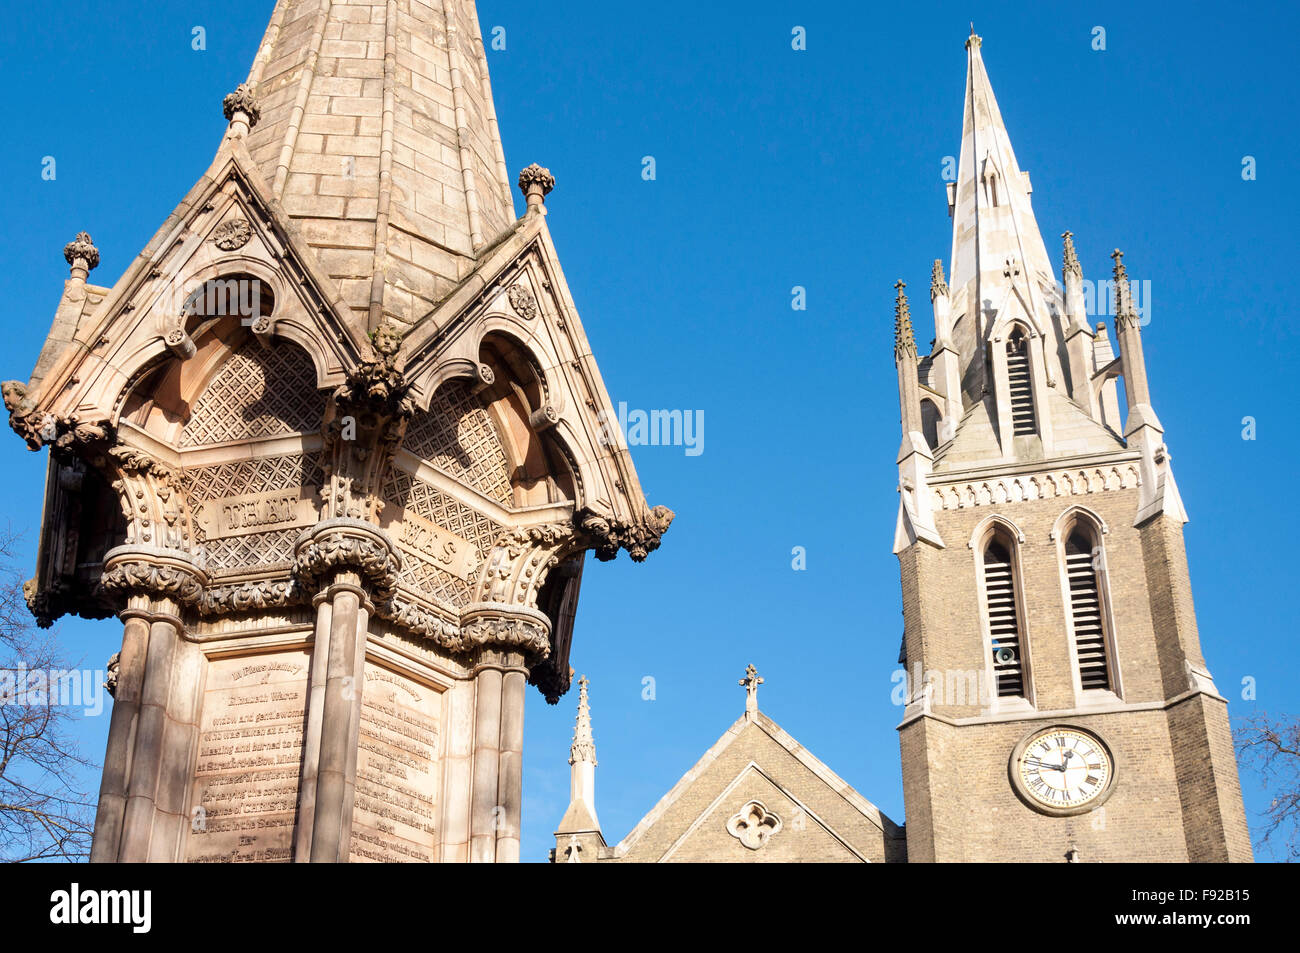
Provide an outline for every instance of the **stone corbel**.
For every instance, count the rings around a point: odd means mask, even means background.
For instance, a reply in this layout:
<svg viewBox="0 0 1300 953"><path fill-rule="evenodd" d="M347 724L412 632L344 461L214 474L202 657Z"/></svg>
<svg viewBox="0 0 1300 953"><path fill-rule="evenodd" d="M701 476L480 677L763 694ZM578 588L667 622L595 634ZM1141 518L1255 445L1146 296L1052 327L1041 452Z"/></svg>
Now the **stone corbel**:
<svg viewBox="0 0 1300 953"><path fill-rule="evenodd" d="M663 534L667 531L675 516L672 510L662 505L644 509L639 520L621 520L601 514L589 508L581 509L574 520L583 537L586 547L594 550L598 560L607 561L614 559L620 549L626 550L635 562L643 561L648 554L659 547Z"/></svg>

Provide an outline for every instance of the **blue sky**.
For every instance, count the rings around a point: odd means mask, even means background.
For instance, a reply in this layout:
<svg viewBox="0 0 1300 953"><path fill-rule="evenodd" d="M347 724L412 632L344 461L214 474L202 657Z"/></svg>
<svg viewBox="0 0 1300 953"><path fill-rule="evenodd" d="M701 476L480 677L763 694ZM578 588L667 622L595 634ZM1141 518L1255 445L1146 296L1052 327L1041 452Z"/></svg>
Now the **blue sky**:
<svg viewBox="0 0 1300 953"><path fill-rule="evenodd" d="M1106 278L1111 248L1123 247L1131 276L1152 281L1152 317L1143 334L1152 389L1190 517L1187 541L1203 645L1214 677L1238 715L1252 707L1300 714L1300 650L1286 599L1292 534L1273 532L1286 484L1256 486L1295 467L1293 372L1300 346L1287 288L1295 257L1297 130L1291 96L1296 7L1147 6L783 3L519 4L480 2L483 32L504 26L507 49L488 56L509 169L539 161L558 178L547 209L563 266L612 397L633 407L703 411L704 453L688 457L680 446L633 449L647 497L679 514L662 548L643 565L591 563L585 576L572 664L591 678L599 813L608 841L617 842L744 709L738 678L751 660L766 678L762 709L895 820L904 820L891 682L902 628L894 529L898 412L892 354L892 282L901 277L915 289L921 344L930 339L926 293L931 262L951 245L940 167L959 147L967 23L973 19L1019 162L1033 175L1035 212L1055 258L1061 230L1073 230L1086 278ZM8 147L0 152L5 347L0 377L27 379L68 271L60 250L79 228L91 231L103 257L91 280L111 285L208 165L224 129L219 102L246 74L272 3L236 0L132 6L60 3L12 7L1 42ZM554 708L530 696L525 743L524 859L543 860L566 802L573 695ZM0 459L0 520L26 533L22 570L33 566L45 462L12 437ZM64 619L60 626L70 653L98 666L119 646L119 626ZM84 722L86 752L101 757L108 717ZM1242 780L1252 824L1266 801L1256 777ZM1239 701L1243 677L1257 678L1258 702ZM807 548L807 570L791 570L791 547ZM57 180L41 180L42 156L56 157ZM807 50L791 50L792 27L806 27ZM792 287L806 288L807 311L791 310ZM191 50L193 26L206 27L207 50ZM1257 440L1240 438L1245 415L1257 418ZM1257 179L1242 180L1242 157L1256 157ZM656 180L642 180L643 156L655 157ZM1094 26L1106 28L1106 50L1092 49ZM644 678L654 678L655 699L643 700Z"/></svg>

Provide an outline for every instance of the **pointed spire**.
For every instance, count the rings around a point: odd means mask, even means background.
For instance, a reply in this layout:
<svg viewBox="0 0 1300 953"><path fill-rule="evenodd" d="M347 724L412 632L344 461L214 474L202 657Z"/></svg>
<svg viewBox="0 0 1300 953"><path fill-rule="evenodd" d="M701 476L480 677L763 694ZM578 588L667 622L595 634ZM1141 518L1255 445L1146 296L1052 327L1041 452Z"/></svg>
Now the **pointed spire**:
<svg viewBox="0 0 1300 953"><path fill-rule="evenodd" d="M949 292L949 288L945 279L942 260L940 259L935 259L932 267L931 286L930 294L932 302L939 296L947 296Z"/></svg>
<svg viewBox="0 0 1300 953"><path fill-rule="evenodd" d="M980 38L973 34L967 41L967 74L958 175L953 193L953 230L950 274L953 314L977 315L981 332L995 309L1023 300L1040 332L1050 324L1050 310L1042 289L1055 287L1055 273L1032 209L1029 176L1019 166L982 58ZM979 334L965 337L961 356L965 367L977 359L983 343Z"/></svg>
<svg viewBox="0 0 1300 953"><path fill-rule="evenodd" d="M579 697L578 708L569 763L574 765L580 762L596 765L597 761L588 700L588 681L585 675L579 679Z"/></svg>
<svg viewBox="0 0 1300 953"><path fill-rule="evenodd" d="M408 325L422 318L463 279L481 253L517 221L474 0L378 4L363 8L348 4L278 1L241 96L240 90L226 101L233 139L244 117L260 119L235 105L249 103L254 92L261 121L249 122L243 140L271 195L298 224L308 244L317 248L324 268L339 284L343 301L368 332L389 319Z"/></svg>
<svg viewBox="0 0 1300 953"><path fill-rule="evenodd" d="M1115 320L1117 333L1137 325L1138 319L1133 307L1131 295L1131 288L1123 258L1123 252L1117 247L1110 256L1114 260L1113 281L1116 309Z"/></svg>
<svg viewBox="0 0 1300 953"><path fill-rule="evenodd" d="M1082 278L1082 271L1072 238L1072 232L1067 230L1061 234L1064 242L1063 255L1063 274Z"/></svg>
<svg viewBox="0 0 1300 953"><path fill-rule="evenodd" d="M896 290L895 315L895 341L894 350L896 365L906 358L916 361L917 351L908 302L904 289L906 284L900 279L894 286Z"/></svg>

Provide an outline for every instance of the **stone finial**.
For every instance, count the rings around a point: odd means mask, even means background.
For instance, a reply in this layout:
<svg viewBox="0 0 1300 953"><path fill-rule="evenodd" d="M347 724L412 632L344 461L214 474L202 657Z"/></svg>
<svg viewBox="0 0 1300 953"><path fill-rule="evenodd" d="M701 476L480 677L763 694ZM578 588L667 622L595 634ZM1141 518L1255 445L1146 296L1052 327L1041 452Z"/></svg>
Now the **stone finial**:
<svg viewBox="0 0 1300 953"><path fill-rule="evenodd" d="M1072 275L1081 279L1082 275L1081 266L1077 257L1076 250L1072 238L1072 232L1067 230L1061 234L1064 242L1063 259L1063 275Z"/></svg>
<svg viewBox="0 0 1300 953"><path fill-rule="evenodd" d="M579 678L579 702L569 763L588 762L593 765L597 764L590 714L588 695L588 680L585 675Z"/></svg>
<svg viewBox="0 0 1300 953"><path fill-rule="evenodd" d="M521 171L518 181L518 186L525 196L528 208L544 206L546 196L555 187L555 179L548 169L533 163Z"/></svg>
<svg viewBox="0 0 1300 953"><path fill-rule="evenodd" d="M98 249L94 245L91 237L86 231L80 231L72 242L66 244L63 251L65 259L71 267L75 276L78 269L78 260L82 262L83 273L80 277L84 279L89 270L96 268L99 263L100 258Z"/></svg>
<svg viewBox="0 0 1300 953"><path fill-rule="evenodd" d="M931 286L931 300L933 301L940 296L947 296L950 292L944 275L942 259L935 259L932 267Z"/></svg>
<svg viewBox="0 0 1300 953"><path fill-rule="evenodd" d="M739 680L738 684L746 688L746 714L754 714L758 712L757 697L757 687L765 682L764 678L758 675L755 667L752 663L747 665L745 677Z"/></svg>
<svg viewBox="0 0 1300 953"><path fill-rule="evenodd" d="M897 293L895 305L895 346L894 350L896 363L901 361L906 357L916 360L917 352L908 303L904 290L906 286L904 282L900 280L894 284Z"/></svg>
<svg viewBox="0 0 1300 953"><path fill-rule="evenodd" d="M973 21L970 24L970 34L965 44L965 45L968 50L972 48L980 48L982 44L982 38L975 33L973 25Z"/></svg>
<svg viewBox="0 0 1300 953"><path fill-rule="evenodd" d="M252 87L246 83L241 83L233 92L225 96L223 102L223 113L233 127L239 127L241 136L256 125L260 118L260 112Z"/></svg>
<svg viewBox="0 0 1300 953"><path fill-rule="evenodd" d="M1116 306L1115 322L1117 333L1121 332L1129 328L1136 328L1138 324L1138 319L1133 307L1131 296L1131 289L1125 266L1123 262L1123 252L1117 248L1110 255L1115 262L1113 274L1113 282Z"/></svg>

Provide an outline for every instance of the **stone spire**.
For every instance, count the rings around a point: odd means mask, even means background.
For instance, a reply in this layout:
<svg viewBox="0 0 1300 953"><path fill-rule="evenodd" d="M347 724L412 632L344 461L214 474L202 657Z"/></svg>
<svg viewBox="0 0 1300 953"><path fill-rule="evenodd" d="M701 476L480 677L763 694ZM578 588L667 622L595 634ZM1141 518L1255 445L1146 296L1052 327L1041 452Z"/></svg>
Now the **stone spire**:
<svg viewBox="0 0 1300 953"><path fill-rule="evenodd" d="M1032 209L1030 179L1018 164L983 61L981 39L973 33L967 41L967 70L962 133L957 181L949 186L953 229L950 275L953 314L958 316L956 340L964 366L982 359L984 333L992 321L1007 308L1026 313L1027 322L1042 333L1050 327L1050 308L1044 296L1055 295L1055 275ZM962 375L975 389L986 383L980 375ZM963 315L973 320L960 322Z"/></svg>
<svg viewBox="0 0 1300 953"><path fill-rule="evenodd" d="M597 761L591 722L588 694L588 680L584 675L578 680L579 690L578 709L569 761L571 768L571 791L570 804L556 832L557 846L569 852L568 860L580 863L579 850L595 850L603 844L595 808L594 778ZM580 841L568 845L565 839L577 836ZM590 853L586 859L596 859Z"/></svg>
<svg viewBox="0 0 1300 953"><path fill-rule="evenodd" d="M894 352L896 365L908 359L916 360L917 352L908 301L904 289L907 285L899 279L894 286L896 290L895 313L895 335Z"/></svg>
<svg viewBox="0 0 1300 953"><path fill-rule="evenodd" d="M403 0L365 5L279 0L238 102L227 101L227 116L240 119L233 106L255 101L259 116L240 110L250 121L245 141L272 194L297 223L359 322L372 331L387 318L406 325L417 322L465 276L478 254L516 220L492 96L485 53L473 0L435 0L426 4Z"/></svg>
<svg viewBox="0 0 1300 953"><path fill-rule="evenodd" d="M942 259L935 259L932 267L931 284L931 290L930 292L932 301L941 296L946 297L949 293L949 289L944 274Z"/></svg>
<svg viewBox="0 0 1300 953"><path fill-rule="evenodd" d="M1120 346L1126 394L1130 408L1150 405L1150 398L1139 327L1139 321L1133 305L1130 285L1123 259L1123 252L1115 248L1111 256L1114 261L1113 282L1115 298L1115 320L1116 336Z"/></svg>
<svg viewBox="0 0 1300 953"><path fill-rule="evenodd" d="M1082 270L1072 238L1072 232L1068 231L1062 232L1063 244L1063 275L1072 275L1082 278Z"/></svg>
<svg viewBox="0 0 1300 953"><path fill-rule="evenodd" d="M588 762L593 766L597 764L595 747L590 715L588 692L589 681L584 674L579 680L579 702L569 763L571 766L583 762Z"/></svg>

